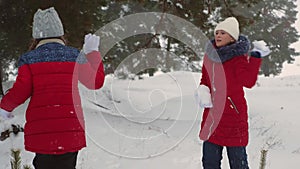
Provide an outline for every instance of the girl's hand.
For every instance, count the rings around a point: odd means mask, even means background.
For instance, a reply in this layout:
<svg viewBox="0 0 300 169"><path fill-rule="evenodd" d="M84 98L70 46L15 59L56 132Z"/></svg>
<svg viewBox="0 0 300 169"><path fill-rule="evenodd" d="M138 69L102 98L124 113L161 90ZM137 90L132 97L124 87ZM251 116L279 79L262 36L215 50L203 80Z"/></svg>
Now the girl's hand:
<svg viewBox="0 0 300 169"><path fill-rule="evenodd" d="M99 51L100 38L100 37L94 34L89 34L85 35L85 36L83 48L83 52L86 54L87 54L93 51Z"/></svg>
<svg viewBox="0 0 300 169"><path fill-rule="evenodd" d="M251 52L256 52L260 53L260 57L264 57L270 54L271 52L271 51L264 41L260 40L262 41L253 41L253 46L254 46Z"/></svg>

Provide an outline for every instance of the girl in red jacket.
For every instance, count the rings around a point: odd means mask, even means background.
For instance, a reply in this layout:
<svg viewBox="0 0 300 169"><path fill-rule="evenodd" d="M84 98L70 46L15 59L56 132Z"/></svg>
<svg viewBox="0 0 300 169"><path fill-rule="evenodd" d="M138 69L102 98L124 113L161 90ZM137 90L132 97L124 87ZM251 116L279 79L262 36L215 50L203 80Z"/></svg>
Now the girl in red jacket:
<svg viewBox="0 0 300 169"><path fill-rule="evenodd" d="M31 50L20 57L18 64L18 74L15 82L12 88L3 97L0 104L0 115L5 118L12 118L11 112L18 106L30 98L30 102L26 111L26 122L24 130L25 134L25 149L32 152L36 153L33 162L35 169L75 169L78 151L86 146L84 123L83 115L78 87L78 80L89 89L97 89L101 88L104 82L104 70L101 57L98 51L100 37L89 34L85 36L82 54L78 49L66 45L63 37L64 33L63 26L57 13L53 7L43 10L39 9L34 15L32 35L34 39Z"/></svg>
<svg viewBox="0 0 300 169"><path fill-rule="evenodd" d="M203 114L201 125L201 129L199 135L201 140L204 140L203 147L203 156L202 160L204 169L220 169L222 156L223 147L226 147L231 169L249 169L247 160L246 147L248 143L248 125L247 104L244 95L243 87L251 88L255 85L259 71L262 56L269 54L269 48L260 45L256 42L254 47L249 57L248 54L250 47L250 42L246 37L239 34L239 22L233 17L229 17L217 25L214 31L214 39L207 46L202 69L202 76L200 84L197 90L198 101L201 107L205 108Z"/></svg>

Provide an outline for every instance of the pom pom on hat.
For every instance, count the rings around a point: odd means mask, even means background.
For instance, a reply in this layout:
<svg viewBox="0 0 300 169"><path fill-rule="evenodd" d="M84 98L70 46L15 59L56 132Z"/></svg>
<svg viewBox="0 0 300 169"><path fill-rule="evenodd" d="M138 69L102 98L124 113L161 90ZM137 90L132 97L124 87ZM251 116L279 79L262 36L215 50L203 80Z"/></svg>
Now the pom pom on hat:
<svg viewBox="0 0 300 169"><path fill-rule="evenodd" d="M236 40L238 40L239 36L239 23L235 17L231 17L227 18L223 21L218 24L217 25L214 31L215 34L217 30L222 30L226 31L229 34Z"/></svg>
<svg viewBox="0 0 300 169"><path fill-rule="evenodd" d="M34 15L33 22L32 37L36 39L45 38L64 36L64 31L62 23L59 17L59 16L53 6L49 8L44 10L38 9L36 13Z"/></svg>

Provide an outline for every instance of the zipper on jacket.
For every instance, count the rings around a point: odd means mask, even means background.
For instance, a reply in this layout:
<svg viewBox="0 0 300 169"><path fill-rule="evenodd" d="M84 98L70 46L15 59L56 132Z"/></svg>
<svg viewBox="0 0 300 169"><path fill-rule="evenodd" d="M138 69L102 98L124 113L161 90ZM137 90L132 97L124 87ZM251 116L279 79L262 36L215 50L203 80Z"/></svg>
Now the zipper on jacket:
<svg viewBox="0 0 300 169"><path fill-rule="evenodd" d="M228 99L231 103L230 107L234 109L235 109L235 110L239 115L239 112L236 106L231 98L231 97L228 96Z"/></svg>

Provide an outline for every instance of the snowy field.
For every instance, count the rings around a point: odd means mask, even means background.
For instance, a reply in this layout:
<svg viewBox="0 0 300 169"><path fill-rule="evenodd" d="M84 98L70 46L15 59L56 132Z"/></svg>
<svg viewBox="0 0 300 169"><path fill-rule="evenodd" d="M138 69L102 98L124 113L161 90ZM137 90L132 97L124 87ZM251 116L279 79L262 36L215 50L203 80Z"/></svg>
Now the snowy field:
<svg viewBox="0 0 300 169"><path fill-rule="evenodd" d="M202 110L197 108L193 94L200 77L199 73L181 72L176 72L165 74L158 74L153 77L145 77L139 80L117 80L107 75L105 85L102 89L95 91L89 91L82 87L81 93L85 112L87 133L88 147L80 151L77 164L77 169L134 169L147 168L197 169L202 168L201 156L202 142L198 138L199 126ZM282 75L278 77L259 77L257 84L253 89L245 89L249 107L250 141L247 148L250 168L259 168L260 151L263 149L268 150L266 169L282 169L291 168L295 169L300 167L300 117L299 113L300 107L299 101L300 89L300 68L298 59L293 65L285 65ZM22 150L22 164L31 164L33 154L24 150L23 143L23 133L12 137L0 143L0 169L10 169L10 148L18 148ZM14 110L15 119L0 122L0 131L8 128L11 123L24 124L24 113L27 103ZM229 169L228 162L224 152L224 156L221 169ZM6 89L12 84L8 82ZM98 106L91 102L99 104Z"/></svg>

